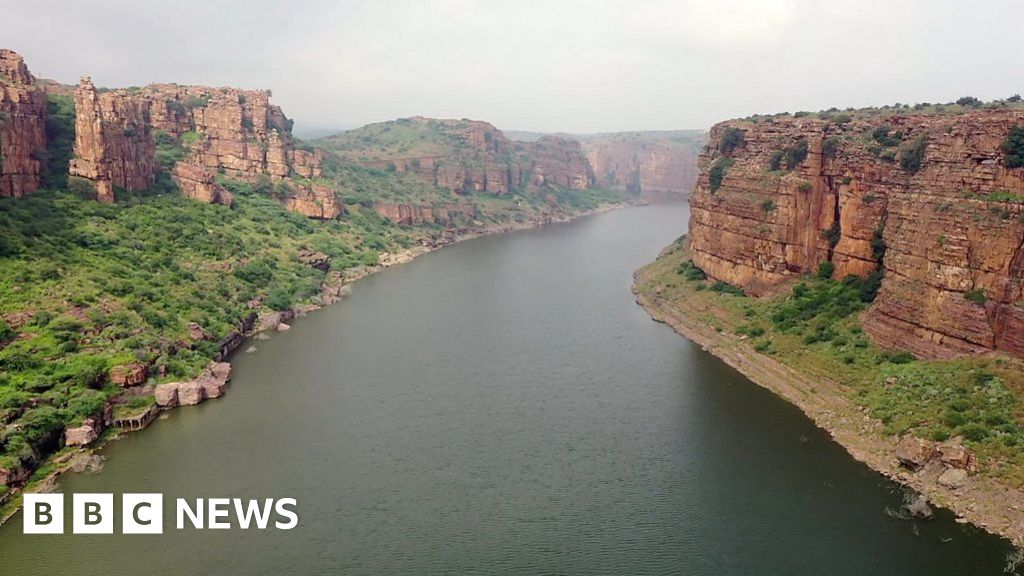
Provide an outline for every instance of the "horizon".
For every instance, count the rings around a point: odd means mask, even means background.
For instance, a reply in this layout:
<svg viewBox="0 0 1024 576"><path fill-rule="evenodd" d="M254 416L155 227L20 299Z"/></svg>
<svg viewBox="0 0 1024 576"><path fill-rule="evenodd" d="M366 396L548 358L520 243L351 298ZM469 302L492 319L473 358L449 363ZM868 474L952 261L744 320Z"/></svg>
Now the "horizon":
<svg viewBox="0 0 1024 576"><path fill-rule="evenodd" d="M949 102L967 94L989 101L1022 92L1012 74L998 73L1024 64L1024 54L1014 46L1014 16L1024 16L1024 7L1006 0L978 11L950 0L927 3L917 0L828 3L817 0L728 1L714 4L659 1L603 3L599 11L590 3L491 5L485 2L450 0L425 6L414 3L312 2L289 6L222 1L139 6L120 0L60 6L50 0L8 7L9 31L5 44L22 55L36 76L73 84L82 76L91 76L98 86L123 87L161 82L272 89L275 102L305 131L342 130L408 116L483 119L505 130L578 134L658 130L706 130L719 121L757 114L880 106L897 102ZM191 18L166 18L169 10L195 16Z"/></svg>

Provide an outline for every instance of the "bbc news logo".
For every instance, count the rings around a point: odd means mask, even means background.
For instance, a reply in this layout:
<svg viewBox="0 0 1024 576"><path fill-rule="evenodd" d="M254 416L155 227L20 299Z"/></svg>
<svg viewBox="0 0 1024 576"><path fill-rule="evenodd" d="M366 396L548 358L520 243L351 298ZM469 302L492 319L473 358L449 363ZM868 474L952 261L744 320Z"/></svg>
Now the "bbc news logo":
<svg viewBox="0 0 1024 576"><path fill-rule="evenodd" d="M175 526L179 531L187 528L198 529L267 529L290 530L298 526L297 501L293 498L250 500L235 498L199 498L192 500L177 497L175 501ZM125 493L120 497L121 534L162 534L164 529L164 496L157 493L135 494ZM114 494L73 494L71 500L72 534L114 534L115 511ZM24 494L23 533L28 534L65 534L65 515L64 510L65 498L64 494Z"/></svg>

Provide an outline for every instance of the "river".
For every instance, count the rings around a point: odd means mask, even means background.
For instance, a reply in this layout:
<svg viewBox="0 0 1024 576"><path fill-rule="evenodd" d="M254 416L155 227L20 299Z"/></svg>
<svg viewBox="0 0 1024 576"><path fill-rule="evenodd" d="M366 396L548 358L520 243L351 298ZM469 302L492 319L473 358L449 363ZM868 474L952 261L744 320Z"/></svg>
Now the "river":
<svg viewBox="0 0 1024 576"><path fill-rule="evenodd" d="M899 507L898 487L856 462L797 409L766 391L646 315L630 294L631 274L685 230L686 206L655 205L590 216L565 224L467 241L358 282L345 302L296 321L292 330L255 344L259 351L234 357L235 377L225 398L172 412L146 430L112 442L100 452L108 459L102 474L71 474L60 479L64 492L157 492L166 495L164 535L22 535L20 514L0 530L0 574L428 575L432 574L949 575L1000 574L1009 545L941 513L931 522L900 521L886 516L885 507ZM174 497L297 498L300 523L294 530L174 530Z"/></svg>

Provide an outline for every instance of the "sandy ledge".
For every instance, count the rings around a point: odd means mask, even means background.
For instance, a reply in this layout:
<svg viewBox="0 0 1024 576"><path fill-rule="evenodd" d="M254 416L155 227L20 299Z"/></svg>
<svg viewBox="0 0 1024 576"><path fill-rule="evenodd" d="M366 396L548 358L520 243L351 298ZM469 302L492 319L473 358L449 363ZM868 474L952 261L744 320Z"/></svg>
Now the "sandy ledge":
<svg viewBox="0 0 1024 576"><path fill-rule="evenodd" d="M979 475L971 475L960 488L951 489L937 483L937 474L926 470L917 474L900 467L895 456L897 438L880 434L881 423L867 415L843 394L842 387L836 382L806 376L769 356L756 352L751 344L738 336L719 331L700 320L693 312L671 307L655 294L647 294L640 288L645 280L644 269L634 274L633 290L637 303L645 309L655 321L663 323L737 370L752 381L796 405L854 458L887 477L922 494L931 502L955 512L959 522L969 522L991 533L1008 539L1017 547L1024 547L1024 492Z"/></svg>

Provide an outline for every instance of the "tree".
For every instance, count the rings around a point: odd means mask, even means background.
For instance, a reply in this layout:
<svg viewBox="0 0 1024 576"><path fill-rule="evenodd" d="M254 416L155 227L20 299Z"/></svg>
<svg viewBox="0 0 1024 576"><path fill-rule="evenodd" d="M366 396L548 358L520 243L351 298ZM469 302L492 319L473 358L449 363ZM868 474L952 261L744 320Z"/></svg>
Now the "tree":
<svg viewBox="0 0 1024 576"><path fill-rule="evenodd" d="M1011 169L1024 167L1024 127L1020 126L1014 126L1009 132L1006 138L1003 142L1000 148L1005 155L1003 159L1004 166Z"/></svg>

